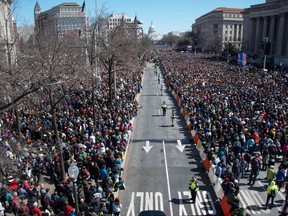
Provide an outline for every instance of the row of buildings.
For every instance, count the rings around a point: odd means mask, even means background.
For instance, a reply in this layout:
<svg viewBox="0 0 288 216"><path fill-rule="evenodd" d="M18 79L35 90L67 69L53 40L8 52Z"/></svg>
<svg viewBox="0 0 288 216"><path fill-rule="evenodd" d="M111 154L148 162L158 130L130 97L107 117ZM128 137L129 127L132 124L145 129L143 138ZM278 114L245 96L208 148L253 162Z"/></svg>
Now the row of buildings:
<svg viewBox="0 0 288 216"><path fill-rule="evenodd" d="M199 48L204 47L208 42L213 43L217 42L222 50L227 45L231 44L239 50L246 52L251 55L257 56L261 58L265 55L269 55L274 58L274 64L284 64L288 65L288 0L267 0L262 4L253 5L246 9L232 8L224 8L226 7L217 8L197 18L192 26L192 31L197 37L195 44ZM35 32L43 31L48 32L58 37L62 37L70 32L80 33L87 30L89 24L86 16L85 7L81 6L76 3L64 3L42 12L40 5L37 1L34 10ZM12 16L11 9L12 0L0 0L0 51L10 55L10 58L15 55L15 49L10 49L8 44L12 44L16 37L15 24ZM124 14L113 14L99 21L99 31L104 34L122 23L126 32L138 38L143 37L144 33L141 26L142 22L136 18L131 18ZM156 33L155 27L152 22L147 35L153 40L161 40L162 36Z"/></svg>
<svg viewBox="0 0 288 216"><path fill-rule="evenodd" d="M76 3L63 3L54 7L49 10L42 12L41 7L37 1L34 10L35 32L39 32L43 31L61 38L67 34L73 31L77 32L88 31L93 24L88 21L86 14L84 5L82 6ZM142 22L135 17L134 19L129 17L125 14L113 14L104 19L100 18L98 21L98 30L100 34L106 35L107 33L121 24L123 24L122 26L129 35L133 35L138 38L143 36L143 30L141 26Z"/></svg>
<svg viewBox="0 0 288 216"><path fill-rule="evenodd" d="M196 19L194 24L192 24L192 30L197 36L197 47L204 47L207 42L212 40L217 41L221 44L222 50L227 44L231 44L239 50L246 52L250 55L257 56L259 60L265 56L263 55L268 55L274 60L274 64L281 65L283 64L288 65L288 0L267 0L262 4L252 5L248 8L244 9L234 8L218 8L207 13Z"/></svg>

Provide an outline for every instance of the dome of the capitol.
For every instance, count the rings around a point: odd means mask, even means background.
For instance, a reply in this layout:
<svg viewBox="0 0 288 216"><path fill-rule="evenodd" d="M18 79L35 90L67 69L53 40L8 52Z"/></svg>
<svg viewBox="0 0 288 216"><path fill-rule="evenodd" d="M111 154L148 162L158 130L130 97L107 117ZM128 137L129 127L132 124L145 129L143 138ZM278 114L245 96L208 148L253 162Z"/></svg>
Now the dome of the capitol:
<svg viewBox="0 0 288 216"><path fill-rule="evenodd" d="M156 28L153 24L153 23L152 21L148 31L148 35L150 35L154 33L156 33Z"/></svg>

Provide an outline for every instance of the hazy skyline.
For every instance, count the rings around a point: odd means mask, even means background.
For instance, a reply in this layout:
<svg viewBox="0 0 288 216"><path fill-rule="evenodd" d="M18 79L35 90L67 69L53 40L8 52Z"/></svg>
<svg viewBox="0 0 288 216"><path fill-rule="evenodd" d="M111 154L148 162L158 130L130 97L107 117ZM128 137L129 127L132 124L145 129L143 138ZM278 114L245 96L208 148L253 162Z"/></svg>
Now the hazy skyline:
<svg viewBox="0 0 288 216"><path fill-rule="evenodd" d="M152 21L158 33L163 34L173 31L181 31L179 32L191 31L191 26L195 21L195 19L212 10L219 7L240 8L249 8L250 5L261 4L265 2L265 0L190 0L180 0L176 1L172 0L86 0L86 16L95 17L95 3L98 2L98 10L105 9L106 14L117 13L124 13L133 18L137 15L137 18L143 22L142 26L145 33L147 33ZM17 21L17 25L21 26L25 24L34 24L34 15L33 10L37 0L14 0L17 1L14 16ZM77 2L81 7L84 0L38 0L42 11L48 10L55 6L65 2Z"/></svg>

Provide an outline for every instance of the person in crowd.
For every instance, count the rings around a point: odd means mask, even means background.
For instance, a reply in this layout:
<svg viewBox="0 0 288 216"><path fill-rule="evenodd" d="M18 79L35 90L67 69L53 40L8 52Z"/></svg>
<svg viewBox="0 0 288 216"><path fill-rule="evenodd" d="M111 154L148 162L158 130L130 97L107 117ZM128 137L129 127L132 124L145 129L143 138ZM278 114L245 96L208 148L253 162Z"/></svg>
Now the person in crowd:
<svg viewBox="0 0 288 216"><path fill-rule="evenodd" d="M284 186L284 182L286 174L286 170L280 165L278 168L278 170L275 175L276 181L276 183L279 189L283 186Z"/></svg>
<svg viewBox="0 0 288 216"><path fill-rule="evenodd" d="M121 205L120 201L118 197L116 198L115 199L112 205L113 215L115 216L119 216L122 208L122 203Z"/></svg>
<svg viewBox="0 0 288 216"><path fill-rule="evenodd" d="M258 158L259 155L257 153L256 155L251 161L251 171L249 179L249 183L248 184L253 186L254 185L256 180L259 173L260 167L260 162Z"/></svg>
<svg viewBox="0 0 288 216"><path fill-rule="evenodd" d="M268 168L266 178L268 181L268 185L270 185L270 184L275 178L275 173L274 166L272 165Z"/></svg>
<svg viewBox="0 0 288 216"><path fill-rule="evenodd" d="M271 181L271 182L268 187L267 190L267 198L265 206L265 211L268 207L268 205L271 198L271 204L269 208L272 208L273 207L274 199L276 196L277 191L278 193L278 188L276 184L275 185L275 181Z"/></svg>

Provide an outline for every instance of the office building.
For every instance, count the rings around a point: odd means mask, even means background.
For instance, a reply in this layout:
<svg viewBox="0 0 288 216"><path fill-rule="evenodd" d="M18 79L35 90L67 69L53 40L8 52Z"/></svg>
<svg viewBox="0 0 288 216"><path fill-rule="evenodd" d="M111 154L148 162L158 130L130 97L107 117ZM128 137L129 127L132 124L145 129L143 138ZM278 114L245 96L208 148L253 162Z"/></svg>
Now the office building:
<svg viewBox="0 0 288 216"><path fill-rule="evenodd" d="M85 31L87 22L86 14L85 13L85 9L76 3L63 3L48 10L43 12L41 11L41 7L37 1L34 9L35 29L36 32L45 32L56 36L62 38L68 33L73 32L71 31L76 31L80 32Z"/></svg>
<svg viewBox="0 0 288 216"><path fill-rule="evenodd" d="M240 50L242 45L243 33L243 9L235 8L229 8L221 7L213 10L207 13L196 19L194 24L192 24L192 30L195 34L197 38L197 46L200 48L205 49L205 46L208 46L208 42L214 40L219 42L222 49L228 44L232 44L236 48Z"/></svg>
<svg viewBox="0 0 288 216"><path fill-rule="evenodd" d="M103 37L104 36L106 35L107 37L108 32L121 25L122 23L122 27L128 35L133 36L137 37L135 38L139 38L143 37L143 30L141 26L143 24L142 21L138 20L136 15L134 19L130 17L125 14L111 14L105 19L100 20L99 29L99 30Z"/></svg>

